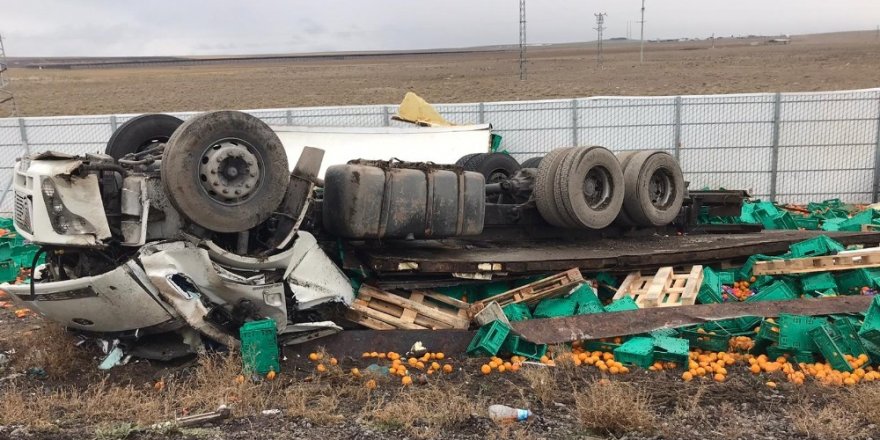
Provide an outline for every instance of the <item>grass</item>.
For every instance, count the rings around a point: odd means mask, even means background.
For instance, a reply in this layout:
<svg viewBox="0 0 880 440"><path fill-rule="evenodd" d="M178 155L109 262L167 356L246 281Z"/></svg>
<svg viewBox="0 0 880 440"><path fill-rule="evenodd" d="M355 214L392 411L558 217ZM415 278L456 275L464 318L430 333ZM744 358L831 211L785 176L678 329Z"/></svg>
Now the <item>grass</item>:
<svg viewBox="0 0 880 440"><path fill-rule="evenodd" d="M575 391L575 415L578 422L586 428L593 431L612 434L631 432L642 432L649 433L658 429L658 416L651 408L649 395L643 390L629 384L604 379L597 381L589 382L586 387Z"/></svg>
<svg viewBox="0 0 880 440"><path fill-rule="evenodd" d="M519 371L528 384L535 398L543 405L551 405L557 396L559 391L557 378L554 375L550 368L538 366L524 365Z"/></svg>
<svg viewBox="0 0 880 440"><path fill-rule="evenodd" d="M476 415L485 411L480 400L469 395L458 385L448 383L431 384L417 388L410 388L401 392L392 400L377 398L364 407L361 418L381 428L400 429L417 438L435 438L438 433L454 429Z"/></svg>
<svg viewBox="0 0 880 440"><path fill-rule="evenodd" d="M808 404L802 405L792 416L791 424L796 432L808 438L818 440L838 440L861 439L869 436L860 417L855 417L845 409L832 403L818 409Z"/></svg>
<svg viewBox="0 0 880 440"><path fill-rule="evenodd" d="M7 350L14 350L14 354L10 354L10 367L21 372L33 367L44 369L50 378L63 378L79 374L82 370L92 370L92 356L85 350L75 345L77 341L75 337L58 324L35 318L29 318L34 324L27 327L24 331L10 332L0 332L0 349Z"/></svg>

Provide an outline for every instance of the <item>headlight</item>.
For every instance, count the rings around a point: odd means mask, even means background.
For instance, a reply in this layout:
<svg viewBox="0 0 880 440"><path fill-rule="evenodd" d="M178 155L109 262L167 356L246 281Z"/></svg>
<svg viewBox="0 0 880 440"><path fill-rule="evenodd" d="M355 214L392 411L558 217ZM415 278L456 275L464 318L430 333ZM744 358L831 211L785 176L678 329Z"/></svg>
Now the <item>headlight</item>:
<svg viewBox="0 0 880 440"><path fill-rule="evenodd" d="M47 178L44 178L41 183L41 187L43 195L47 198L53 198L56 192L55 186L51 179Z"/></svg>

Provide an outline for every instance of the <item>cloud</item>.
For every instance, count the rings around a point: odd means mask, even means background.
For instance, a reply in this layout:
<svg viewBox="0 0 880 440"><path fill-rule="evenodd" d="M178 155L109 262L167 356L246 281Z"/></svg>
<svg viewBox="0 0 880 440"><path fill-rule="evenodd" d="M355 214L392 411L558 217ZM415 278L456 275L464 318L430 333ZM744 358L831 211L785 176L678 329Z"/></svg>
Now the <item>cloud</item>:
<svg viewBox="0 0 880 440"><path fill-rule="evenodd" d="M281 0L244 1L238 0L155 0L140 2L109 0L4 0L0 23L10 56L89 56L200 55L326 51L383 50L515 44L518 37L518 3L513 0L450 0L440 3L416 3L385 0L326 0L322 2ZM825 0L739 0L735 2L696 0L647 0L646 37L650 38L699 37L736 34L791 34L875 28L880 21L880 2L873 0L838 0L832 3ZM529 41L535 43L586 41L594 39L593 12L608 12L606 36L624 36L629 22L637 38L640 0L593 0L587 3L570 0L528 0L527 9Z"/></svg>

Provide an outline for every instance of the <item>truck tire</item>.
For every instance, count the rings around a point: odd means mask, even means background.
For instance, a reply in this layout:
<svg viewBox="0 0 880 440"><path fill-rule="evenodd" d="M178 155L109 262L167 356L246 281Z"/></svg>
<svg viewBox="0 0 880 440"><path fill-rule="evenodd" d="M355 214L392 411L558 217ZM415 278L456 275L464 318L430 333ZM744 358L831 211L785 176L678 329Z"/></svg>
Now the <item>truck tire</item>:
<svg viewBox="0 0 880 440"><path fill-rule="evenodd" d="M533 195L535 199L537 208L543 219L553 226L563 228L569 228L573 227L571 221L563 210L560 210L556 203L556 188L555 183L556 173L560 163L572 148L561 148L553 150L544 157L539 166L534 186Z"/></svg>
<svg viewBox="0 0 880 440"><path fill-rule="evenodd" d="M455 165L463 167L470 159L478 155L484 153L471 153L473 154L468 154L463 156L456 161Z"/></svg>
<svg viewBox="0 0 880 440"><path fill-rule="evenodd" d="M173 116L164 114L145 114L133 118L120 125L113 133L106 146L105 153L115 159L119 159L129 154L142 151L154 144L167 142L174 132L184 121Z"/></svg>
<svg viewBox="0 0 880 440"><path fill-rule="evenodd" d="M201 114L187 121L176 130L167 143L161 165L161 177L174 207L193 223L215 232L228 233L245 231L263 222L279 207L288 186L289 171L286 153L277 135L261 120L245 113L233 111L218 111Z"/></svg>
<svg viewBox="0 0 880 440"><path fill-rule="evenodd" d="M524 168L538 168L544 156L536 156L538 157L533 157L526 160L526 161L522 162L521 167Z"/></svg>
<svg viewBox="0 0 880 440"><path fill-rule="evenodd" d="M500 153L480 153L470 158L462 165L465 171L471 171L478 172L484 175L486 183L496 183L509 178L515 174L521 167L519 163L512 157L508 154Z"/></svg>
<svg viewBox="0 0 880 440"><path fill-rule="evenodd" d="M621 169L625 175L627 167L631 159L636 153L640 152L640 150L631 150L627 151L623 151L616 154L621 166ZM629 217L625 209L621 209L620 213L614 223L619 226L630 228L637 225ZM624 197L628 197L628 192L624 191Z"/></svg>
<svg viewBox="0 0 880 440"><path fill-rule="evenodd" d="M680 211L684 198L685 188L683 175L679 165L673 156L663 151L644 151L636 154L630 160L624 175L627 195L624 202L624 208L629 218L639 226L663 226L672 222Z"/></svg>
<svg viewBox="0 0 880 440"><path fill-rule="evenodd" d="M562 205L570 218L579 228L600 229L607 227L618 217L624 198L624 178L619 162L612 152L602 147L578 147L568 153L557 175L557 196L561 195Z"/></svg>

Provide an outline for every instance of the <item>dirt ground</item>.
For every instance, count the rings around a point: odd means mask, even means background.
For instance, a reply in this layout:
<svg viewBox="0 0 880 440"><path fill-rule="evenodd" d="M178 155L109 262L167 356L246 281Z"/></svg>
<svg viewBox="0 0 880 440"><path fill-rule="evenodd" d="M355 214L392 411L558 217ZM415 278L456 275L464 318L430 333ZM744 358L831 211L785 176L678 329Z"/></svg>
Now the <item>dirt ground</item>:
<svg viewBox="0 0 880 440"><path fill-rule="evenodd" d="M366 372L372 362L388 367L389 360L341 358L337 366L329 365L330 354L323 354L328 371L320 375L306 354L287 349L280 376L271 381L240 378L241 364L238 356L221 353L175 363L137 361L101 373L96 368L101 353L90 343L75 347L75 338L37 317L15 318L11 310L0 310L0 353L5 353L9 361L0 367L0 439L271 439L290 438L369 439L405 438L418 439L696 439L865 439L880 436L880 417L875 410L880 403L880 383L869 383L846 389L824 387L809 381L800 387L786 382L781 373L752 375L744 364L732 364L727 381L720 384L705 378L683 383L679 369L655 372L634 368L628 374L611 376L595 368L560 362L555 368L524 365L519 371L484 375L479 372L486 359L466 359L448 356L440 362L454 366L451 374L415 375L415 383L405 388L398 377ZM183 428L161 424L180 416L212 411L223 403L232 409L231 419ZM532 410L535 416L520 424L496 424L486 415L489 404L503 404ZM362 378L351 375L350 368L359 368ZM377 383L375 390L367 389L369 379ZM768 380L778 382L777 388L767 387Z"/></svg>
<svg viewBox="0 0 880 440"><path fill-rule="evenodd" d="M224 108L245 109L362 104L391 104L399 102L407 91L416 91L432 102L465 102L577 97L600 95L660 95L829 90L865 88L880 86L880 43L875 32L852 32L848 33L798 36L788 45L768 45L765 39L741 40L719 40L713 50L710 42L646 43L646 63L639 64L638 43L607 42L604 66L597 68L594 45L567 45L529 48L528 80L518 80L518 51L385 57L379 56L355 60L329 61L304 60L190 67L125 68L84 70L10 69L12 85L22 116L211 110Z"/></svg>

